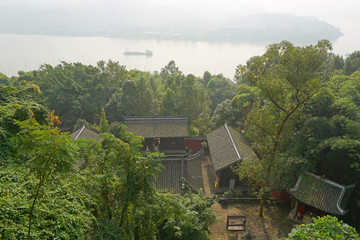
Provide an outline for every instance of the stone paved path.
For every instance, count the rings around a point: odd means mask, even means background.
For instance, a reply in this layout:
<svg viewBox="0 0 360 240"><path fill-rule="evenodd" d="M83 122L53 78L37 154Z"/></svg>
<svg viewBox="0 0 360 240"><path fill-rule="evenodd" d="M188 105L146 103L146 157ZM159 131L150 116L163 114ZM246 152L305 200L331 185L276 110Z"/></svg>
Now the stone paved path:
<svg viewBox="0 0 360 240"><path fill-rule="evenodd" d="M258 215L259 207L259 203L236 203L225 206L220 205L217 201L212 206L212 208L216 214L218 221L210 226L211 236L211 240L236 240L240 239L244 232L228 232L226 229L226 220L228 214L245 214L247 217L246 231L250 230L254 239L259 240L277 239L279 238L286 237L293 227L293 223L289 220L285 219L289 212L287 205L277 205L273 206L269 204L266 204L264 210L265 215L262 219ZM211 196L211 191L209 186L207 170L206 171L208 164L211 164L209 157L207 155L202 162L202 172L204 184L204 191L207 196Z"/></svg>
<svg viewBox="0 0 360 240"><path fill-rule="evenodd" d="M211 192L208 179L207 168L208 165L211 164L208 156L205 156L202 161L202 175L203 179L204 191L206 195L206 196L210 197L211 196Z"/></svg>

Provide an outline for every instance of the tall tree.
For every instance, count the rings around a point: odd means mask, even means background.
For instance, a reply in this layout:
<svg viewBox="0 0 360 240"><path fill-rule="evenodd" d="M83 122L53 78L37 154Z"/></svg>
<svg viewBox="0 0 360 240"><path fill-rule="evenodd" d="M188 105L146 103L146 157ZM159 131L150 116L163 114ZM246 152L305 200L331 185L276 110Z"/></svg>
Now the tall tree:
<svg viewBox="0 0 360 240"><path fill-rule="evenodd" d="M204 87L206 87L209 81L211 80L212 76L210 72L209 71L205 71L202 78Z"/></svg>
<svg viewBox="0 0 360 240"><path fill-rule="evenodd" d="M356 71L360 70L360 51L355 51L348 56L345 61L345 73L346 75L350 75Z"/></svg>
<svg viewBox="0 0 360 240"><path fill-rule="evenodd" d="M101 112L101 116L99 126L99 132L101 133L108 132L109 130L109 125L108 121L106 117L105 111L103 106L102 105Z"/></svg>
<svg viewBox="0 0 360 240"><path fill-rule="evenodd" d="M162 100L161 105L161 109L160 114L163 116L176 116L177 114L177 104L176 95L174 91L172 89L168 88L167 88Z"/></svg>
<svg viewBox="0 0 360 240"><path fill-rule="evenodd" d="M165 67L161 69L160 75L164 81L168 76L172 76L174 77L178 75L182 75L182 73L176 65L175 61L173 60L171 60Z"/></svg>
<svg viewBox="0 0 360 240"><path fill-rule="evenodd" d="M37 85L28 83L23 83L17 87L5 86L0 84L0 160L0 166L16 159L13 154L16 154L16 150L11 142L11 138L15 136L20 131L19 127L14 121L23 121L34 117L38 122L42 124L46 122L45 119L48 115L48 109L37 102L41 102L40 94L40 90ZM34 114L31 117L30 113Z"/></svg>
<svg viewBox="0 0 360 240"><path fill-rule="evenodd" d="M137 80L136 84L137 92L137 98L136 115L139 116L153 116L156 110L156 107L154 99L154 95L151 87L149 83L148 78L142 77L141 77Z"/></svg>
<svg viewBox="0 0 360 240"><path fill-rule="evenodd" d="M84 153L84 163L88 168L89 178L94 179L97 183L94 189L97 193L95 196L98 203L97 215L98 217L98 231L97 236L101 239L107 238L113 234L114 229L119 230L119 236L115 239L135 239L135 236L147 236L152 240L156 230L156 223L153 222L152 213L148 208L154 200L155 194L155 188L153 182L162 167L160 160L163 154L157 153L153 153L149 154L144 158L140 152L142 138L134 136L124 131L124 125L120 133L120 139L116 138L111 133L104 133L100 135L102 139L98 142L93 141L87 144L81 146L81 152ZM113 226L113 229L106 229L103 225Z"/></svg>
<svg viewBox="0 0 360 240"><path fill-rule="evenodd" d="M227 122L232 122L234 118L233 112L234 112L230 101L231 100L227 99L226 100L219 104L216 108L213 115L212 120L214 127L217 127L223 125Z"/></svg>
<svg viewBox="0 0 360 240"><path fill-rule="evenodd" d="M237 70L237 78L246 83L259 89L260 95L264 100L263 104L256 108L252 109L248 117L248 127L247 132L259 157L258 159L253 159L245 160L239 165L238 172L241 177L249 178L256 187L260 188L262 197L260 208L259 215L263 217L263 207L265 200L265 195L270 189L280 187L287 170L283 168L289 165L281 156L283 146L288 135L293 134L293 128L297 119L301 117L301 113L304 106L321 89L321 83L318 69L322 64L325 59L321 56L332 48L328 41L320 41L314 46L298 47L288 42L284 41L282 43L270 45L264 55L251 58L245 66L239 66Z"/></svg>
<svg viewBox="0 0 360 240"><path fill-rule="evenodd" d="M192 120L198 118L202 116L207 116L209 113L209 100L208 95L204 88L200 86L200 81L193 75L189 73L181 82L178 91L179 114L182 115L190 116Z"/></svg>
<svg viewBox="0 0 360 240"><path fill-rule="evenodd" d="M226 100L227 99L232 99L236 94L236 86L234 82L233 82L229 79L222 76L222 74L218 74L220 75L214 75L208 83L206 87L209 92L211 104L210 105L211 111L214 112L216 107L222 102Z"/></svg>
<svg viewBox="0 0 360 240"><path fill-rule="evenodd" d="M347 185L352 184L360 179L360 175L350 166L360 164L360 147L360 143L358 140L360 136L360 71L356 72L349 76L344 75L342 71L336 71L330 81L326 83L326 87L307 105L305 109L307 116L305 121L299 128L295 140L294 148L289 149L293 154L312 165L317 174L324 175L328 178L341 184Z"/></svg>
<svg viewBox="0 0 360 240"><path fill-rule="evenodd" d="M138 111L137 109L138 97L139 92L137 90L136 82L132 80L126 80L123 85L123 89L122 87L121 92L120 102L118 103L117 103L121 113L126 116L136 116Z"/></svg>
<svg viewBox="0 0 360 240"><path fill-rule="evenodd" d="M60 130L54 125L59 123L58 117L52 111L49 116L47 125L40 125L36 120L32 118L18 123L20 127L20 131L15 139L18 151L19 154L23 156L30 171L30 173L34 174L38 181L37 186L33 195L33 198L29 213L29 219L27 239L31 239L31 233L32 219L37 199L38 200L41 190L44 186L46 184L58 175L68 172L75 162L76 148L69 135L60 132Z"/></svg>

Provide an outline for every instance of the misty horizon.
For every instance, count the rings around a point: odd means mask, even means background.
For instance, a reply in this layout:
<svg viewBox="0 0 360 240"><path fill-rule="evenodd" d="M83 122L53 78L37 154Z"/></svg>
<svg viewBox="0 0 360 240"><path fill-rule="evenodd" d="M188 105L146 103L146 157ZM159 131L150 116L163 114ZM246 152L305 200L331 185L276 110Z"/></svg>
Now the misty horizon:
<svg viewBox="0 0 360 240"><path fill-rule="evenodd" d="M0 29L0 33L7 34L32 34L66 36L99 36L116 38L196 41L267 44L286 40L302 45L315 43L320 39L327 39L331 41L335 41L344 34L336 27L315 17L306 17L288 13L269 13L259 10L252 10L247 14L238 14L225 10L219 10L219 14L215 14L212 10L204 8L204 11L185 9L179 11L171 6L163 6L159 7L155 4L147 1L134 2L126 1L115 4L111 1L105 1L113 4L108 6L95 1L92 5L84 5L83 9L80 4L52 6L26 3L4 4L0 9Z"/></svg>

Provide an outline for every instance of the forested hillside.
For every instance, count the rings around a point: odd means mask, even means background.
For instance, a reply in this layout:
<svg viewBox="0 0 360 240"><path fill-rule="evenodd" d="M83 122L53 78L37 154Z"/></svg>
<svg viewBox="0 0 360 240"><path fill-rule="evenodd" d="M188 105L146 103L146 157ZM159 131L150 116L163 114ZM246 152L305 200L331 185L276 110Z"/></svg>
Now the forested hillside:
<svg viewBox="0 0 360 240"><path fill-rule="evenodd" d="M23 82L16 87L1 85L0 130L1 151L0 172L0 239L194 239L209 239L208 224L215 220L215 216L210 207L213 200L206 197L201 193L195 194L190 191L181 196L165 192L158 192L154 187L153 180L162 168L160 160L163 154L153 153L143 157L139 151L143 139L122 131L118 132L119 139L110 133L101 133L101 141L83 140L72 141L68 133L62 132L58 126L62 124L56 115L41 104L42 95L37 85Z"/></svg>
<svg viewBox="0 0 360 240"><path fill-rule="evenodd" d="M157 191L154 187L153 180L161 170L161 154L155 152L143 157L138 150L142 147L142 139L126 132L121 126L124 116L190 116L191 136L202 136L226 122L246 135L259 159L246 161L235 170L242 177L249 179L264 198L269 190L291 187L303 171L309 171L326 177L341 184L352 184L360 180L360 52L354 52L345 59L331 52L331 44L327 41L319 41L317 45L299 47L285 41L278 44L269 45L264 55L248 59L247 64L238 67L234 82L220 74L214 75L207 71L202 76L184 75L172 60L158 72L153 73L127 69L114 61L99 61L97 66L63 62L55 67L44 63L39 69L28 72L20 71L18 76L10 78L0 73L0 238L7 239L209 239L208 224L216 219L210 207L214 201L202 195L189 192L182 196ZM85 140L72 141L68 133L77 129L84 123L100 133L100 142ZM353 196L353 201L360 202L360 192L358 187ZM109 132L104 128L105 114L109 123Z"/></svg>

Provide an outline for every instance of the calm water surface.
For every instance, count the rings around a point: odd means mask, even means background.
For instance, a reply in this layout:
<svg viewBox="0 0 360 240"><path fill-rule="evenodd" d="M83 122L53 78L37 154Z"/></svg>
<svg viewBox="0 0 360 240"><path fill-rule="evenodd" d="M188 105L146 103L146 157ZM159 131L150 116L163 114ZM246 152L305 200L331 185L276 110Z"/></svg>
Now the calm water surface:
<svg viewBox="0 0 360 240"><path fill-rule="evenodd" d="M96 65L97 61L110 59L116 61L130 69L138 69L144 71L158 71L173 59L182 72L186 74L191 73L201 77L204 71L209 71L213 74L221 73L232 79L234 75L237 65L246 63L249 58L256 55L261 55L265 49L265 45L245 44L219 43L180 41L138 40L117 39L98 37L70 37L30 35L0 34L0 72L4 73L8 76L17 75L18 70L27 71L38 69L40 65L45 63L53 65L57 65L62 61ZM342 37L333 44L335 53L340 54L350 53L358 49L359 39L357 35L351 35ZM138 56L127 56L123 55L124 50L135 51L144 51L147 49L152 50L154 54L152 57Z"/></svg>

